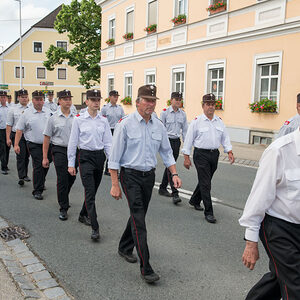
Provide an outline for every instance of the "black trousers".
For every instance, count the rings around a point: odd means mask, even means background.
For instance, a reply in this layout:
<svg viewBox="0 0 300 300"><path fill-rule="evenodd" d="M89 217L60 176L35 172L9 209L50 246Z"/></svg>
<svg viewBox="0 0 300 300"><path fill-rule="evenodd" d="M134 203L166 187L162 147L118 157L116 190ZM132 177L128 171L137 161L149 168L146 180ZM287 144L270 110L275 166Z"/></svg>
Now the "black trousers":
<svg viewBox="0 0 300 300"><path fill-rule="evenodd" d="M298 300L300 299L300 225L291 223L268 215L266 214L260 229L260 238L269 257L269 264L270 272L265 274L261 279L250 291L245 300Z"/></svg>
<svg viewBox="0 0 300 300"><path fill-rule="evenodd" d="M81 149L78 155L79 166L82 183L84 187L85 199L80 214L82 216L89 216L91 220L92 230L98 230L99 226L97 219L96 207L95 202L95 197L102 178L105 158L104 150L94 151L85 150Z"/></svg>
<svg viewBox="0 0 300 300"><path fill-rule="evenodd" d="M108 172L108 158L106 161L105 168L105 172ZM113 136L114 131L115 130L111 128L111 132Z"/></svg>
<svg viewBox="0 0 300 300"><path fill-rule="evenodd" d="M24 135L23 134L19 142L20 152L20 154L16 154L16 161L17 159L16 165L17 163L18 178L21 179L25 178L28 174L29 157L29 153L26 141L24 137ZM11 137L12 143L14 146L15 138L15 132L11 132Z"/></svg>
<svg viewBox="0 0 300 300"><path fill-rule="evenodd" d="M162 189L166 189L168 185L169 182L172 190L172 195L178 195L178 191L174 186L174 185L170 171L166 168L164 172L161 184L160 183L160 188ZM176 162L177 161L179 154L179 153L181 142L179 138L177 139L169 139L171 147L173 151L173 155Z"/></svg>
<svg viewBox="0 0 300 300"><path fill-rule="evenodd" d="M6 139L6 129L0 129L0 156L1 166L1 170L6 170L8 169L9 155L10 147L7 146Z"/></svg>
<svg viewBox="0 0 300 300"><path fill-rule="evenodd" d="M198 177L198 183L190 201L195 204L200 204L201 200L203 200L204 206L204 215L213 215L213 210L211 196L211 182L213 175L217 168L219 155L219 150L214 150L214 151L196 148L195 147L193 158L194 164L196 168Z"/></svg>
<svg viewBox="0 0 300 300"><path fill-rule="evenodd" d="M46 178L49 168L43 168L42 163L43 157L42 144L33 143L31 142L27 142L28 149L30 154L32 158L33 176L33 191L32 193L33 195L42 193L44 188ZM50 145L48 153L48 158L50 163L52 162L51 149L51 145Z"/></svg>
<svg viewBox="0 0 300 300"><path fill-rule="evenodd" d="M149 262L150 256L147 241L147 233L145 219L152 193L153 188L155 181L155 173L154 169L148 172L142 172L130 169L121 168L120 179L122 187L127 199L130 211L130 216L126 227L119 244L119 250L124 253L131 254L135 246L140 260L140 265L141 273L145 275L153 273L153 270Z"/></svg>
<svg viewBox="0 0 300 300"><path fill-rule="evenodd" d="M67 147L63 147L55 145L52 145L52 156L57 176L57 197L60 208L60 210L68 210L69 206L69 193L73 184L75 183L76 176L71 176L68 170Z"/></svg>

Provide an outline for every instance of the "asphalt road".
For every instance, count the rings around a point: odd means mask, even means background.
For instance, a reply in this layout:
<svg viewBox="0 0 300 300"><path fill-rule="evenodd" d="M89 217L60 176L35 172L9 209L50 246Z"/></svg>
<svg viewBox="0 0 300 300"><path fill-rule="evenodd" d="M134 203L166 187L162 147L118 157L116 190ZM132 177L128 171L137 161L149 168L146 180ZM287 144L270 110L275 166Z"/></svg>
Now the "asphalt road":
<svg viewBox="0 0 300 300"><path fill-rule="evenodd" d="M261 257L254 271L248 271L241 262L244 243L243 238L244 230L239 226L238 221L250 190L256 171L252 168L236 166L220 163L214 178L212 195L222 202L214 204L214 209L218 224L209 224L205 221L202 213L190 208L185 197L181 205L174 206L169 198L159 196L156 189L154 190L147 217L148 240L152 267L162 278L156 285L146 285L140 277L138 264L130 264L121 259L117 253L118 242L127 221L129 213L125 199L117 201L109 196L110 184L110 177L104 176L97 195L97 207L101 238L100 243L93 243L90 239L91 229L77 221L83 198L83 190L79 175L71 192L71 207L69 211L69 221L63 222L58 220L58 206L56 198L56 179L53 164L48 174L43 201L34 200L31 195L32 187L30 183L22 188L18 188L16 172L14 168L14 156L11 152L10 172L8 176L0 175L0 215L15 224L25 226L32 236L27 240L32 249L46 264L48 268L77 300L116 299L174 299L238 300L245 299L246 293L268 268L267 257L260 245ZM192 191L196 183L195 167L188 171L182 167L182 157L179 157L178 170L183 180L183 189ZM163 169L161 162L158 163L156 181L160 182Z"/></svg>

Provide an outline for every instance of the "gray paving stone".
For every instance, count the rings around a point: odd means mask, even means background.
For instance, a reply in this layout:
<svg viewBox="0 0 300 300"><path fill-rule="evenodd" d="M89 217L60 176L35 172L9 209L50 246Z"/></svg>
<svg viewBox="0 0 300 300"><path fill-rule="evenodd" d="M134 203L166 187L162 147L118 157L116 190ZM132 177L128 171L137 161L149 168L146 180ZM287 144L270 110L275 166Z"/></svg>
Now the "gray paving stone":
<svg viewBox="0 0 300 300"><path fill-rule="evenodd" d="M30 251L26 251L18 253L16 255L19 259L26 258L34 257L34 254Z"/></svg>
<svg viewBox="0 0 300 300"><path fill-rule="evenodd" d="M22 284L29 283L31 282L31 280L28 276L24 275L13 275L14 280L18 283L24 283Z"/></svg>
<svg viewBox="0 0 300 300"><path fill-rule="evenodd" d="M2 229L8 227L9 227L8 223L4 222L6 221L1 221L3 222L0 222L0 229Z"/></svg>
<svg viewBox="0 0 300 300"><path fill-rule="evenodd" d="M251 160L247 160L243 163L246 165L249 165L250 161Z"/></svg>
<svg viewBox="0 0 300 300"><path fill-rule="evenodd" d="M3 260L3 264L4 262L5 266L10 267L20 267L20 266L16 261L10 260Z"/></svg>
<svg viewBox="0 0 300 300"><path fill-rule="evenodd" d="M70 300L72 299L67 296L61 298L60 296L59 300Z"/></svg>
<svg viewBox="0 0 300 300"><path fill-rule="evenodd" d="M40 263L36 263L38 264L34 264L27 266L26 267L26 271L27 269L28 273L31 273L41 271L45 269L45 267Z"/></svg>
<svg viewBox="0 0 300 300"><path fill-rule="evenodd" d="M20 275L24 273L22 269L18 267L7 267L8 271L13 275Z"/></svg>
<svg viewBox="0 0 300 300"><path fill-rule="evenodd" d="M0 216L0 221L4 221L5 220L1 217Z"/></svg>
<svg viewBox="0 0 300 300"><path fill-rule="evenodd" d="M259 167L259 162L255 162L255 166L254 164L255 167Z"/></svg>
<svg viewBox="0 0 300 300"><path fill-rule="evenodd" d="M20 260L21 264L24 266L30 265L33 264L39 263L39 260L35 257L32 257L28 258L24 258Z"/></svg>
<svg viewBox="0 0 300 300"><path fill-rule="evenodd" d="M257 161L251 161L249 165L254 166L256 162Z"/></svg>
<svg viewBox="0 0 300 300"><path fill-rule="evenodd" d="M19 286L21 290L34 290L36 287L30 282L26 282L28 283L18 283Z"/></svg>
<svg viewBox="0 0 300 300"><path fill-rule="evenodd" d="M24 245L22 241L20 239L16 239L11 241L6 242L7 245L11 247L14 247L18 245Z"/></svg>
<svg viewBox="0 0 300 300"><path fill-rule="evenodd" d="M50 279L45 280L41 281L38 281L37 284L38 288L42 290L45 289L51 288L53 287L57 287L58 285L58 283L52 278Z"/></svg>
<svg viewBox="0 0 300 300"><path fill-rule="evenodd" d="M244 159L240 159L239 162L240 164L244 164L245 160Z"/></svg>
<svg viewBox="0 0 300 300"><path fill-rule="evenodd" d="M15 258L11 255L10 254L8 251L3 251L5 252L0 253L0 258L2 258L4 260L15 260Z"/></svg>
<svg viewBox="0 0 300 300"><path fill-rule="evenodd" d="M63 289L59 287L57 287L53 288L47 289L43 291L45 295L48 299L53 299L58 297L66 295L65 294L65 293Z"/></svg>
<svg viewBox="0 0 300 300"><path fill-rule="evenodd" d="M48 279L52 278L49 272L45 270L44 271L32 273L32 277L37 281Z"/></svg>
<svg viewBox="0 0 300 300"><path fill-rule="evenodd" d="M19 253L26 251L29 251L28 247L26 245L22 244L18 245L13 248L13 250L16 254Z"/></svg>
<svg viewBox="0 0 300 300"><path fill-rule="evenodd" d="M25 290L21 290L23 295L24 295L25 299L31 298L36 299L40 299L41 297L41 295L36 291L32 290L28 290L24 289Z"/></svg>
<svg viewBox="0 0 300 300"><path fill-rule="evenodd" d="M6 251L6 248L3 243L0 243L0 249L1 253L2 251Z"/></svg>

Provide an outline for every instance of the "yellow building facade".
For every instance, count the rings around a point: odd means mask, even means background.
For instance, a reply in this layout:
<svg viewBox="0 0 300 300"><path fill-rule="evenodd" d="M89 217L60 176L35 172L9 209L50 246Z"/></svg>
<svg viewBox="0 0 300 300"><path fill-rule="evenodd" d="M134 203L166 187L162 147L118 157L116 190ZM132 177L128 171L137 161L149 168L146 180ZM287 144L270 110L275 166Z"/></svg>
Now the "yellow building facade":
<svg viewBox="0 0 300 300"><path fill-rule="evenodd" d="M73 104L77 105L81 105L85 98L86 89L78 81L80 73L66 63L56 66L53 71L47 71L42 62L46 60L46 53L51 44L67 49L70 47L67 34L60 34L53 28L55 19L61 8L60 6L43 19L31 27L22 37L22 59L23 75L22 84L23 88L28 90L31 100L31 93L35 90L42 90L46 92L48 90L54 91L54 95L56 98L56 93L61 90L66 89L70 90L73 96ZM19 40L5 50L0 57L0 78L1 88L6 87L8 94L12 95L13 102L16 100L16 91L20 89L20 53Z"/></svg>
<svg viewBox="0 0 300 300"><path fill-rule="evenodd" d="M134 102L139 86L148 83L156 84L159 98L156 111L158 115L166 105L172 91L181 91L184 95L184 108L190 121L202 113L201 102L203 94L213 92L222 102L222 108L216 112L223 120L227 126L232 140L244 143L270 143L274 136L285 120L296 114L296 97L300 90L300 60L296 57L300 50L300 0L230 0L224 1L200 0L95 0L102 8L102 38L101 69L101 92L106 96L111 89L117 89L122 97L131 96L134 104L125 106L126 113L132 112L135 108ZM264 98L275 100L278 106L276 113L251 112L249 104ZM222 7L214 10L206 10L218 2L223 2ZM156 25L156 31L150 30L144 31L148 25ZM184 18L183 22L171 21L179 15ZM123 35L131 32L134 38L126 40Z"/></svg>

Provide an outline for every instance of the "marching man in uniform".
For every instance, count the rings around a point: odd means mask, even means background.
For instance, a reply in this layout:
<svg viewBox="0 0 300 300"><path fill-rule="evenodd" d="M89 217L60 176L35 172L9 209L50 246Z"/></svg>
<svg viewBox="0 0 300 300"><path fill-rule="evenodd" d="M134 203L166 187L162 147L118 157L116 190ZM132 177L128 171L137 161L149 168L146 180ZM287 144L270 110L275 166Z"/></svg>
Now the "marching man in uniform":
<svg viewBox="0 0 300 300"><path fill-rule="evenodd" d="M160 116L161 121L166 127L173 154L175 160L176 162L179 155L180 147L181 143L180 138L181 134L184 141L188 126L187 120L185 112L181 109L182 93L178 92L173 92L171 95L171 104L168 108L163 110ZM166 168L163 175L162 182L159 189L159 194L168 197L172 196L174 205L178 204L181 200L178 194L178 190L174 186L173 181L171 177L170 171ZM172 195L167 190L167 186L169 182L172 190Z"/></svg>
<svg viewBox="0 0 300 300"><path fill-rule="evenodd" d="M203 210L203 208L199 205L202 199L204 204L204 211L205 219L210 223L216 223L216 218L214 217L211 196L211 182L213 175L217 168L219 155L219 147L222 145L226 154L227 152L231 165L234 161L234 157L232 151L232 146L227 131L223 122L218 116L214 115L215 109L215 94L208 94L203 96L202 109L203 107L203 113L190 123L182 151L184 155L184 165L188 170L191 166L190 155L192 146L194 146L194 153L193 158L198 177L198 183L194 192L189 202L196 210Z"/></svg>
<svg viewBox="0 0 300 300"><path fill-rule="evenodd" d="M156 105L156 87L152 85L146 85L139 88L136 102L137 110L128 116L123 118L117 125L114 133L112 150L108 165L111 175L112 184L111 195L117 200L123 196L119 185L118 176L118 171L121 167L120 176L121 185L126 197L129 205L130 215L128 222L119 244L118 254L132 264L138 260L133 253L134 246L136 248L140 261L140 266L141 276L148 284L159 280L159 276L155 273L150 264L149 259L150 257L147 242L147 233L145 219L153 188L155 181L155 169L157 162L156 155L159 151L166 167L170 170L175 189L181 187L181 181L176 172L175 162L166 129L160 120L153 115L151 117Z"/></svg>
<svg viewBox="0 0 300 300"><path fill-rule="evenodd" d="M105 153L107 157L109 157L111 148L112 138L109 124L106 118L102 116L98 111L100 106L101 94L99 90L88 90L86 103L88 108L83 115L77 115L73 122L71 133L68 145L68 171L72 176L76 176L75 162L76 158L77 146L79 149L79 153L78 157L80 173L85 195L85 200L79 216L79 221L86 224L90 221L86 220L89 216L92 228L91 240L92 239L96 241L100 239L99 227L96 210L95 200L96 194L102 178L105 159Z"/></svg>
<svg viewBox="0 0 300 300"><path fill-rule="evenodd" d="M44 106L48 108L53 112L57 111L58 107L58 105L53 101L54 97L53 91L48 91L47 95L48 97L49 98L45 101Z"/></svg>
<svg viewBox="0 0 300 300"><path fill-rule="evenodd" d="M69 208L69 193L76 178L76 176L71 175L68 171L68 167L67 148L74 118L76 117L70 110L72 103L71 91L62 90L64 91L58 92L59 103L61 109L56 111L48 120L44 133L43 152L43 168L49 168L48 151L49 151L50 139L52 144L52 150L53 162L56 170L57 178L57 196L60 207L60 212L59 219L63 221L68 219L68 215L67 212Z"/></svg>

